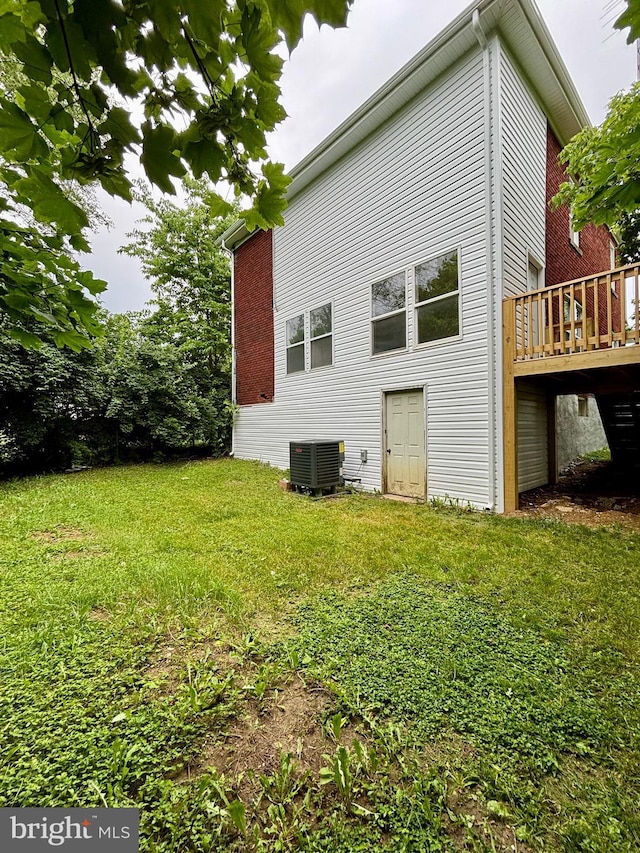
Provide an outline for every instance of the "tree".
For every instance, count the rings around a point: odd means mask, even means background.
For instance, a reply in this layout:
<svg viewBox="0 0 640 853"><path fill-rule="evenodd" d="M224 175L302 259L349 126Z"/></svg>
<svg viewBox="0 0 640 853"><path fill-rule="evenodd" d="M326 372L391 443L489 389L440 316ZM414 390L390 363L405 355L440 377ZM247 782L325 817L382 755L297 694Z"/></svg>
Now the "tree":
<svg viewBox="0 0 640 853"><path fill-rule="evenodd" d="M167 199L155 201L148 190L140 189L136 195L150 212L140 224L144 226L127 235L133 239L120 250L141 260L143 270L150 282L154 298L151 303L157 309L141 323L141 331L149 341L170 347L193 386L199 409L200 439L221 450L227 438L231 380L231 277L228 256L215 242L237 215L237 210L227 217L214 216L208 201L211 192L208 182L185 179L186 200L180 206Z"/></svg>
<svg viewBox="0 0 640 853"><path fill-rule="evenodd" d="M80 346L85 331L95 331L95 313L84 289L93 295L104 286L65 261L70 251L88 249L83 232L88 223L83 209L65 192L64 181L97 182L108 192L130 200L132 188L125 161L126 153L137 155L149 180L166 193L174 193L173 179L189 174L231 184L238 195L254 200L245 217L250 228L281 224L287 180L281 165L267 161L266 135L285 117L278 84L284 62L276 51L284 42L290 50L298 43L307 11L320 23L343 26L351 0L86 0L2 0L0 7L0 54L16 62L29 81L0 95L0 186L5 217L0 222L0 259L10 255L0 274L0 309L17 321L33 315L57 330L59 343ZM45 229L39 235L45 246L11 225L25 207ZM213 193L208 200L214 213L229 213L232 205ZM34 257L32 278L25 273L30 257ZM55 255L59 263L43 261L47 251Z"/></svg>
<svg viewBox="0 0 640 853"><path fill-rule="evenodd" d="M571 207L574 226L579 229L588 223L606 224L615 229L623 215L640 208L640 91L640 84L636 84L626 93L619 93L611 100L605 121L598 127L586 128L579 132L559 155L573 179L564 183L553 200L554 205L566 204ZM614 24L617 29L629 28L628 44L640 38L640 4L635 0L627 0L626 9Z"/></svg>
<svg viewBox="0 0 640 853"><path fill-rule="evenodd" d="M620 264L623 265L640 262L640 209L631 213L626 213L622 214L618 226L619 246L618 251Z"/></svg>
<svg viewBox="0 0 640 853"><path fill-rule="evenodd" d="M101 384L96 378L98 373L95 349L85 348L78 352L58 348L52 339L44 340L38 350L28 349L7 334L8 321L0 316L0 475L6 475L64 468L69 467L76 460L87 421L93 421L97 413L103 411L107 401Z"/></svg>
<svg viewBox="0 0 640 853"><path fill-rule="evenodd" d="M76 352L58 348L50 337L36 350L25 348L6 334L6 320L0 318L0 477L68 468L75 464L101 464L196 452L219 453L227 450L229 435L228 387L205 394L178 346L156 338L141 315L107 315L101 312L104 334L89 347Z"/></svg>
<svg viewBox="0 0 640 853"><path fill-rule="evenodd" d="M229 416L223 405L218 406L215 395L204 393L178 346L159 339L149 329L144 319L138 315L112 315L107 322L106 334L96 345L97 381L103 393L104 408L95 412L93 422L85 424L84 434L87 442L103 460L110 461L170 454L182 449L203 445L211 452L220 452L226 449L229 432Z"/></svg>
<svg viewBox="0 0 640 853"><path fill-rule="evenodd" d="M230 350L230 265L226 253L216 245L216 240L237 216L237 208L227 217L215 216L209 204L210 190L208 182L185 179L186 200L179 206L166 198L156 202L149 191L142 188L136 195L149 212L140 224L147 227L137 229L127 235L132 240L119 250L141 261L143 272L150 282L154 298L151 303L157 309L146 322L148 328L180 348L188 362L205 373L229 376L231 355Z"/></svg>

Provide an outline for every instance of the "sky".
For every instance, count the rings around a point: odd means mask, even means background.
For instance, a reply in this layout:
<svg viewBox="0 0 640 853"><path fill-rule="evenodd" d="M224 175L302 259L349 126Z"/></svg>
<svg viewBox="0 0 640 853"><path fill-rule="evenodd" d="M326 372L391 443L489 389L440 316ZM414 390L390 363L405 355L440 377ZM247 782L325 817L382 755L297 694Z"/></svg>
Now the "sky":
<svg viewBox="0 0 640 853"><path fill-rule="evenodd" d="M466 0L355 0L346 29L319 28L311 19L305 25L304 38L286 62L282 80L283 104L289 116L270 137L269 156L289 168L295 165L470 4ZM636 78L636 49L626 45L624 34L612 31L612 8L622 7L622 0L538 0L538 6L592 120L595 125L603 120L609 99L616 93L629 87ZM81 263L110 284L101 301L112 312L141 310L152 294L137 260L118 254L118 248L127 242L127 234L146 213L141 205L132 205L100 193L99 200L114 226L91 235L92 254L80 256Z"/></svg>

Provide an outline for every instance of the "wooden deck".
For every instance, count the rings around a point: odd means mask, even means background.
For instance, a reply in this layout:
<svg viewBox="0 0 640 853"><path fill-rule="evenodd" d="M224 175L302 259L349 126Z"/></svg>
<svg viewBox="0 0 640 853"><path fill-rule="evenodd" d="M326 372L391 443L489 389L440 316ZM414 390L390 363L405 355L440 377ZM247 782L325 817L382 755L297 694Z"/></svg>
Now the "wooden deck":
<svg viewBox="0 0 640 853"><path fill-rule="evenodd" d="M640 264L634 264L603 272L587 278L562 283L506 299L503 303L503 383L505 512L517 509L517 413L516 384L518 379L562 380L566 389L570 389L573 376L588 385L591 377L603 383L603 372L617 382L621 372L633 366L635 372L640 364Z"/></svg>

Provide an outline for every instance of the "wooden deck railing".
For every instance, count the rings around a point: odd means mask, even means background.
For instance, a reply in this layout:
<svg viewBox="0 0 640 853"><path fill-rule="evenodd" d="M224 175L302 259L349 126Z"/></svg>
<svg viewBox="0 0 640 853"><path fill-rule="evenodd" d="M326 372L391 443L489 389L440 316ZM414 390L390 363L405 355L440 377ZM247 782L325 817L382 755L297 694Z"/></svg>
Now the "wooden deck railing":
<svg viewBox="0 0 640 853"><path fill-rule="evenodd" d="M528 292L505 300L506 332L511 335L514 361L522 361L623 346L640 345L640 264L633 264L588 277Z"/></svg>

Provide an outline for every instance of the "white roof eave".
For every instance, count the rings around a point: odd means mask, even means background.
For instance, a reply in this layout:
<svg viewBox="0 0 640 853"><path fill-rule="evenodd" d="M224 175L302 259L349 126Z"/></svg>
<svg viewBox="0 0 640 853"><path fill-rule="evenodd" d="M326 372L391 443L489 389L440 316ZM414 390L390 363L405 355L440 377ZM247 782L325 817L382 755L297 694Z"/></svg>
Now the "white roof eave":
<svg viewBox="0 0 640 853"><path fill-rule="evenodd" d="M449 67L472 49L480 49L472 28L473 13L477 10L487 33L497 30L516 57L548 112L550 123L563 145L583 127L590 124L589 118L563 61L533 0L479 0L468 7L347 119L290 171L292 179L287 195L289 201L316 178L369 136ZM528 45L523 45L522 38L528 38Z"/></svg>
<svg viewBox="0 0 640 853"><path fill-rule="evenodd" d="M289 202L313 181L372 134L457 61L470 51L481 49L471 25L476 10L486 34L497 31L512 53L542 103L554 131L563 145L583 127L590 125L589 117L573 82L545 23L533 0L476 0L455 19L290 171L292 180L287 192ZM240 218L216 242L232 251L252 236Z"/></svg>

